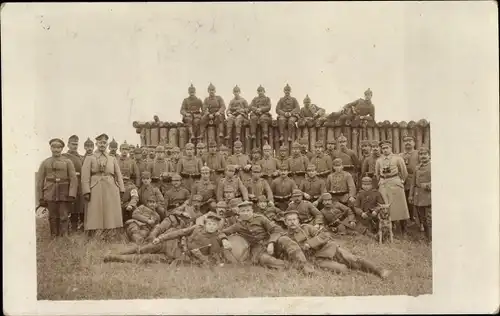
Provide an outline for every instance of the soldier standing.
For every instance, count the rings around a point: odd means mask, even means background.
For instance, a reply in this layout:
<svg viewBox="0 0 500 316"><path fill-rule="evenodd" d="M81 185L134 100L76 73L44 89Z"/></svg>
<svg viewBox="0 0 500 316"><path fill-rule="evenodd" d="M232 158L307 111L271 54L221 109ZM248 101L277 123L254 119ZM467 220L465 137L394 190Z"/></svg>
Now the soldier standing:
<svg viewBox="0 0 500 316"><path fill-rule="evenodd" d="M288 147L285 146L285 145L281 145L283 146L280 146L277 158L279 165L286 165L288 169L289 171L290 169L290 167L288 163L288 156L289 158L288 151Z"/></svg>
<svg viewBox="0 0 500 316"><path fill-rule="evenodd" d="M262 177L267 180L268 184L271 184L273 179L279 176L279 168L280 162L276 158L272 157L272 150L270 145L266 143L263 147L263 158L257 163L261 166L262 172Z"/></svg>
<svg viewBox="0 0 500 316"><path fill-rule="evenodd" d="M230 155L230 149L226 146L222 144L219 148L219 152L223 159L226 163L227 166L227 160Z"/></svg>
<svg viewBox="0 0 500 316"><path fill-rule="evenodd" d="M334 156L332 159L338 158L342 159L343 169L351 174L355 184L357 183L357 174L360 167L359 160L356 153L352 150L347 147L347 139L344 135L340 135L337 139L337 143L338 149L334 152Z"/></svg>
<svg viewBox="0 0 500 316"><path fill-rule="evenodd" d="M115 157L117 156L118 144L114 138L113 138L111 142L109 144L109 155Z"/></svg>
<svg viewBox="0 0 500 316"><path fill-rule="evenodd" d="M224 137L224 124L226 107L224 101L220 96L216 95L216 88L210 83L208 90L209 95L204 101L202 110L203 114L201 122L201 139L204 139L205 135L208 125L213 124L217 125L219 130L219 137Z"/></svg>
<svg viewBox="0 0 500 316"><path fill-rule="evenodd" d="M81 171L83 156L80 156L78 152L78 146L79 138L75 135L71 135L68 140L68 150L63 156L68 159L73 163L78 182L78 186L77 195L75 201L72 205L70 211L70 224L72 231L77 231L83 227L83 211L84 213L83 200L81 194L81 187L80 183L81 179Z"/></svg>
<svg viewBox="0 0 500 316"><path fill-rule="evenodd" d="M160 145L156 147L156 156L154 160L149 162L147 167L147 171L151 174L151 179L153 184L156 188L160 188L162 175L167 174L171 174L176 171L174 166L171 161L165 159L165 150L163 146Z"/></svg>
<svg viewBox="0 0 500 316"><path fill-rule="evenodd" d="M270 204L274 205L273 193L267 181L261 178L262 172L261 174L261 169L262 169L260 165L252 165L252 177L247 183L249 198L252 202L255 202L259 196L263 195L266 196L267 200Z"/></svg>
<svg viewBox="0 0 500 316"><path fill-rule="evenodd" d="M85 158L93 154L95 148L94 147L94 143L90 138L86 138L88 139L84 142L84 147L85 153L82 159L82 166L85 159Z"/></svg>
<svg viewBox="0 0 500 316"><path fill-rule="evenodd" d="M292 145L292 156L287 159L288 161L287 163L290 169L290 173L296 184L300 184L304 180L306 172L307 167L309 163L308 158L300 154L300 144L295 141Z"/></svg>
<svg viewBox="0 0 500 316"><path fill-rule="evenodd" d="M271 108L271 102L269 97L265 96L265 90L261 85L257 89L258 96L253 99L250 105L250 135L251 139L256 139L257 124L259 124L262 129L262 134L264 139L268 139L269 124L270 126L272 119L270 112Z"/></svg>
<svg viewBox="0 0 500 316"><path fill-rule="evenodd" d="M177 146L172 148L172 156L170 160L174 167L177 167L179 161L181 156L181 152L179 146L178 148Z"/></svg>
<svg viewBox="0 0 500 316"><path fill-rule="evenodd" d="M303 193L305 199L311 201L315 207L318 207L320 198L323 193L326 193L326 185L325 180L318 177L316 170L316 166L310 163L307 168L307 175L305 179L299 184L299 188Z"/></svg>
<svg viewBox="0 0 500 316"><path fill-rule="evenodd" d="M366 161L371 155L371 143L369 140L365 139L360 141L361 152L360 163L360 173L358 176L359 182L357 183L361 183L361 179L366 176L364 172L363 171L365 159ZM372 176L370 177L373 177L373 173Z"/></svg>
<svg viewBox="0 0 500 316"><path fill-rule="evenodd" d="M314 122L317 127L322 126L326 119L325 109L322 108L314 104L311 104L311 100L307 94L303 102L304 106L300 110L300 117L299 121L304 124L308 124L310 122Z"/></svg>
<svg viewBox="0 0 500 316"><path fill-rule="evenodd" d="M236 169L234 165L227 165L226 168L225 177L220 179L219 183L217 185L217 201L223 200L223 196L226 186L232 186L234 190L235 194L235 198L242 197L244 201L248 200L248 193L247 189L241 179L237 176L235 174Z"/></svg>
<svg viewBox="0 0 500 316"><path fill-rule="evenodd" d="M201 195L203 199L202 198L202 202L201 209L204 214L211 210L215 210L216 206L216 191L215 193L216 188L214 183L210 179L210 168L204 165L201 169L201 179L195 182L191 190L191 195Z"/></svg>
<svg viewBox="0 0 500 316"><path fill-rule="evenodd" d="M249 173L251 166L251 161L248 155L242 153L243 150L241 141L236 141L234 144L234 154L228 158L227 163L229 165L234 165L236 168L242 181L245 183L250 177Z"/></svg>
<svg viewBox="0 0 500 316"><path fill-rule="evenodd" d="M217 153L217 143L212 140L209 144L209 149L208 153L205 158L205 164L211 171L210 180L216 185L223 174L226 166L226 161L218 151Z"/></svg>
<svg viewBox="0 0 500 316"><path fill-rule="evenodd" d="M129 146L124 142L120 147L120 157L116 160L118 160L118 164L123 177L124 183L134 180L136 185L140 187L140 172L138 167L134 160L128 156Z"/></svg>
<svg viewBox="0 0 500 316"><path fill-rule="evenodd" d="M418 151L419 155L420 164L416 167L410 188L410 201L417 209L418 215L422 225L424 226L424 231L429 242L432 240L432 216L431 212L432 208L431 197L431 165L428 147L420 147Z"/></svg>
<svg viewBox="0 0 500 316"><path fill-rule="evenodd" d="M326 150L326 154L327 154L331 157L332 161L335 159L336 143L335 139L328 139L327 141Z"/></svg>
<svg viewBox="0 0 500 316"><path fill-rule="evenodd" d="M186 189L190 190L195 180L199 178L201 169L203 165L201 159L200 159L194 155L194 146L191 142L185 145L185 151L186 155L181 157L177 165L177 173L179 173L183 180L183 184Z"/></svg>
<svg viewBox="0 0 500 316"><path fill-rule="evenodd" d="M297 189L294 189L292 195L291 202L288 206L286 210L287 212L291 210L296 210L298 213L300 221L304 223L309 223L314 226L318 228L323 224L323 216L319 210L310 202L306 200L303 200L303 192Z"/></svg>
<svg viewBox="0 0 500 316"><path fill-rule="evenodd" d="M404 186L405 194L407 202L407 206L410 214L410 219L413 223L418 215L419 214L415 214L414 206L409 202L410 191L411 183L412 185L415 170L419 162L419 154L418 150L415 150L415 142L414 137L410 135L403 136L404 147L404 151L400 155L403 159L407 168L408 176L405 181Z"/></svg>
<svg viewBox="0 0 500 316"><path fill-rule="evenodd" d="M198 128L201 122L202 114L202 101L196 95L196 89L192 84L188 89L189 96L183 100L181 107L180 113L182 116L182 121L188 126L189 136L192 142L198 133L199 134Z"/></svg>
<svg viewBox="0 0 500 316"><path fill-rule="evenodd" d="M333 162L333 166L334 172L329 175L326 181L326 190L333 195L335 199L344 204L351 203L355 203L356 189L352 175L348 172L344 171L342 161L340 158L336 158Z"/></svg>
<svg viewBox="0 0 500 316"><path fill-rule="evenodd" d="M262 158L261 153L259 148L253 148L252 150L251 157L251 161L252 165L258 164L258 163Z"/></svg>
<svg viewBox="0 0 500 316"><path fill-rule="evenodd" d="M151 196L155 197L156 207L155 211L159 214L162 219L165 217L165 202L164 197L160 191L157 187L151 184L151 173L147 171L144 171L141 176L142 180L142 184L138 190L139 200L139 205L145 205Z"/></svg>
<svg viewBox="0 0 500 316"><path fill-rule="evenodd" d="M271 185L271 189L273 193L274 198L276 202L276 206L283 211L287 208L294 189L297 189L297 185L292 179L288 177L288 167L285 165L280 165L280 176L272 181Z"/></svg>
<svg viewBox="0 0 500 316"><path fill-rule="evenodd" d="M380 150L380 145L378 141L372 141L371 144L371 155L363 161L361 172L363 176L367 176L372 178L372 184L374 188L378 189L378 180L376 176L375 175L375 164L377 160L381 155Z"/></svg>
<svg viewBox="0 0 500 316"><path fill-rule="evenodd" d="M229 139L232 132L233 125L235 127L235 131L236 139L239 140L241 139L241 129L244 123L248 118L248 114L249 108L248 104L246 100L240 96L240 89L237 85L233 89L234 98L230 102L227 111L227 133L225 138Z"/></svg>
<svg viewBox="0 0 500 316"><path fill-rule="evenodd" d="M52 156L44 160L39 167L37 188L40 199L39 206L47 207L49 214L49 221L50 233L52 237L61 236L66 235L68 231L69 215L73 203L76 199L78 188L78 181L73 163L67 158L61 155L63 149L65 145L62 140L57 138L49 141Z"/></svg>
<svg viewBox="0 0 500 316"><path fill-rule="evenodd" d="M196 155L202 162L203 165L206 161L205 158L206 160L207 149L205 143L201 142L198 142L196 146Z"/></svg>
<svg viewBox="0 0 500 316"><path fill-rule="evenodd" d="M325 178L326 180L327 176L332 172L333 166L332 160L330 156L325 154L324 151L323 143L321 141L317 141L315 145L315 156L309 161L316 166L316 170L317 174L320 178Z"/></svg>
<svg viewBox="0 0 500 316"><path fill-rule="evenodd" d="M137 178L132 180L138 181L136 180L141 177L139 176L143 173L141 172L147 171L147 162L143 158L142 154L142 150L137 146L134 150L134 160L136 165L137 165L139 172L138 176L137 174L136 177Z"/></svg>
<svg viewBox="0 0 500 316"><path fill-rule="evenodd" d="M284 141L285 126L288 126L289 134L288 141L293 141L295 138L295 125L300 115L300 107L298 102L295 97L290 96L291 91L291 87L287 84L284 89L285 96L280 99L277 104L276 108L276 112L278 115L278 125L280 136L280 141Z"/></svg>

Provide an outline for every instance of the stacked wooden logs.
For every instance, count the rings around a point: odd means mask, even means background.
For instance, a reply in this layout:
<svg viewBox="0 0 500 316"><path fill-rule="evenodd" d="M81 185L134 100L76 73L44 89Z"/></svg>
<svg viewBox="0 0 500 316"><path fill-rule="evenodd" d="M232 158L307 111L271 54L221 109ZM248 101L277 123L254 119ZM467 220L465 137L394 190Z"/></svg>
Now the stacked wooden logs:
<svg viewBox="0 0 500 316"><path fill-rule="evenodd" d="M328 140L332 140L343 134L348 140L348 147L356 151L361 155L360 141L365 140L392 140L394 153L400 153L403 147L403 137L408 134L415 137L416 149L425 144L430 150L430 124L427 120L392 122L388 121L378 122L355 119L353 120L326 122L321 126L317 126L315 122L311 122L307 125L303 124L296 127L296 141L302 138L307 138L309 145L309 150L313 150L316 141L322 141L325 146ZM185 124L172 122L160 122L156 116L154 121L146 122L133 121L133 126L140 135L141 145L149 147L156 146L161 143L179 147L182 151L189 140L188 129ZM245 154L249 154L254 147L261 149L266 142L262 134L262 128L257 129L256 139L252 140L249 136L249 126L247 123L242 130L242 141ZM235 140L234 131L224 131L224 135L229 135L229 139L218 137L219 132L216 126L209 126L204 140L199 140L206 144L213 140L219 145L225 144L231 151ZM276 152L282 144L291 149L291 142L280 143L277 121L273 120L272 125L269 129L268 143ZM289 131L285 130L284 140L288 139Z"/></svg>

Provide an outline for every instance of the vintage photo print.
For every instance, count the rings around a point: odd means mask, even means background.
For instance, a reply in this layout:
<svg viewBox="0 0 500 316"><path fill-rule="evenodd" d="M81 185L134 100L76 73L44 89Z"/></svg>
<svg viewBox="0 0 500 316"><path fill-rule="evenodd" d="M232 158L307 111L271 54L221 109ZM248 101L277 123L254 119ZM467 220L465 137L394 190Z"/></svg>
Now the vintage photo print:
<svg viewBox="0 0 500 316"><path fill-rule="evenodd" d="M276 2L206 3L116 3L6 4L1 7L4 186L4 312L13 315L269 314L490 313L498 311L499 284L498 143L498 17L494 2Z"/></svg>

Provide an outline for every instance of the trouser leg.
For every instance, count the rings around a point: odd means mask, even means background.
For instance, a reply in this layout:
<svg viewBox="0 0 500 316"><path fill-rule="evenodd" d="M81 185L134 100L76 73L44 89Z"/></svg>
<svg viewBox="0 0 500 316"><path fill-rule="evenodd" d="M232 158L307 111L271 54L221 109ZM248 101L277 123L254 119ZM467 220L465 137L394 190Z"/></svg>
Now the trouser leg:
<svg viewBox="0 0 500 316"><path fill-rule="evenodd" d="M266 253L264 253L260 255L259 260L259 264L260 264L266 267L276 269L281 269L285 268L285 263L282 259L278 259Z"/></svg>
<svg viewBox="0 0 500 316"><path fill-rule="evenodd" d="M167 216L160 224L156 225L150 233L146 240L151 241L157 237L162 234L170 228L174 226L175 222L171 217L172 216Z"/></svg>
<svg viewBox="0 0 500 316"><path fill-rule="evenodd" d="M317 266L323 269L339 273L347 273L348 269L346 265L330 260L324 259L320 259L316 261Z"/></svg>
<svg viewBox="0 0 500 316"><path fill-rule="evenodd" d="M47 208L49 212L49 223L50 233L51 237L55 237L59 235L59 206L57 202L48 202L47 204Z"/></svg>
<svg viewBox="0 0 500 316"><path fill-rule="evenodd" d="M258 121L258 118L252 113L250 116L250 135L252 139L256 138L256 133Z"/></svg>
<svg viewBox="0 0 500 316"><path fill-rule="evenodd" d="M285 251L288 257L293 263L297 265L306 273L313 273L314 269L312 265L308 262L306 257L299 245L288 236L281 236L277 242L278 246Z"/></svg>
<svg viewBox="0 0 500 316"><path fill-rule="evenodd" d="M278 120L278 128L280 136L279 135L279 140L282 141L284 140L285 129L286 123L286 118L284 117L279 117Z"/></svg>
<svg viewBox="0 0 500 316"><path fill-rule="evenodd" d="M368 260L354 255L352 253L345 249L338 247L337 249L336 258L340 261L346 264L352 269L360 270L374 274L378 276L383 276L383 269L379 268L375 264Z"/></svg>
<svg viewBox="0 0 500 316"><path fill-rule="evenodd" d="M64 236L68 234L69 222L69 215L71 204L72 203L66 202L61 202L60 201L58 210L59 224L59 236Z"/></svg>
<svg viewBox="0 0 500 316"><path fill-rule="evenodd" d="M225 138L225 139L229 139L232 132L234 123L234 119L233 117L229 117L227 120L227 132Z"/></svg>

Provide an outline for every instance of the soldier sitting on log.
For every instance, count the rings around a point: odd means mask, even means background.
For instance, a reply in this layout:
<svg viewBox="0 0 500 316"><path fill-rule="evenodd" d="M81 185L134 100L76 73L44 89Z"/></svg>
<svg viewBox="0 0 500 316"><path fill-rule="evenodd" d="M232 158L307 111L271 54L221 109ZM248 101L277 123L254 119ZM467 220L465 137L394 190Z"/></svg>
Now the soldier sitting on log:
<svg viewBox="0 0 500 316"><path fill-rule="evenodd" d="M288 165L284 164L280 166L280 177L273 180L271 184L271 188L277 207L284 211L287 208L294 189L297 189L297 184L290 178L288 176L289 169L288 171Z"/></svg>
<svg viewBox="0 0 500 316"><path fill-rule="evenodd" d="M202 101L196 95L196 89L192 84L188 89L189 97L185 98L182 103L180 112L182 116L182 122L188 126L189 136L192 142L199 132L198 129L200 125L202 116Z"/></svg>
<svg viewBox="0 0 500 316"><path fill-rule="evenodd" d="M290 174L296 183L296 184L300 184L305 177L307 167L309 163L308 158L300 154L300 144L296 142L292 143L292 154L287 160L288 165L290 169Z"/></svg>
<svg viewBox="0 0 500 316"><path fill-rule="evenodd" d="M284 141L285 126L288 126L289 135L288 136L288 141L293 141L295 138L295 124L300 116L300 107L298 102L295 97L290 96L291 91L291 87L287 84L284 89L285 96L280 99L277 104L276 108L276 112L278 116L278 126L280 135L279 140Z"/></svg>
<svg viewBox="0 0 500 316"><path fill-rule="evenodd" d="M234 98L230 102L227 111L227 131L225 139L230 139L230 134L231 136L233 126L235 126L235 130L236 140L241 140L241 131L243 124L247 121L249 108L248 104L246 100L240 96L240 89L237 85L233 89Z"/></svg>
<svg viewBox="0 0 500 316"><path fill-rule="evenodd" d="M271 108L271 102L269 97L265 96L265 89L260 85L257 89L258 96L253 99L250 105L250 135L251 139L256 139L257 124L259 124L262 129L262 136L266 141L268 138L269 124L270 126L272 119L270 112Z"/></svg>
<svg viewBox="0 0 500 316"><path fill-rule="evenodd" d="M244 201L248 200L248 193L247 189L239 177L235 173L236 169L234 165L227 165L226 168L225 177L221 178L217 186L217 200L219 201L223 200L224 190L226 186L233 186L235 194L234 192L236 198L241 197Z"/></svg>
<svg viewBox="0 0 500 316"><path fill-rule="evenodd" d="M304 194L305 199L312 202L314 207L318 207L320 198L323 193L326 193L326 185L325 180L317 176L316 167L314 164L309 164L307 168L307 174L305 179L299 184L299 188Z"/></svg>
<svg viewBox="0 0 500 316"><path fill-rule="evenodd" d="M186 155L181 157L177 165L177 172L182 178L184 187L190 190L195 180L199 178L201 169L203 164L200 158L194 156L194 146L191 142L185 145L185 151Z"/></svg>
<svg viewBox="0 0 500 316"><path fill-rule="evenodd" d="M355 118L359 118L363 120L375 120L375 108L371 100L373 94L371 90L367 89L364 94L366 98L362 99L359 99L347 104L343 107L341 111L332 113L328 115L327 119L331 121L337 120L344 121L347 119L354 120Z"/></svg>
<svg viewBox="0 0 500 316"><path fill-rule="evenodd" d="M280 163L277 159L272 156L272 150L270 145L266 143L263 147L263 157L258 163L262 169L262 177L267 180L268 184L272 184L271 183L273 179L279 176L279 169Z"/></svg>
<svg viewBox="0 0 500 316"><path fill-rule="evenodd" d="M320 178L325 178L330 174L333 167L332 158L324 153L324 146L322 141L317 141L315 145L315 154L313 158L309 161L316 166L316 170L317 174Z"/></svg>
<svg viewBox="0 0 500 316"><path fill-rule="evenodd" d="M211 82L208 89L209 96L204 100L203 105L203 114L201 122L201 135L200 139L204 139L206 131L209 125L215 124L218 128L219 133L219 137L224 137L224 126L226 107L224 101L221 96L216 95L216 89Z"/></svg>
<svg viewBox="0 0 500 316"><path fill-rule="evenodd" d="M304 125L308 125L312 122L314 122L316 127L322 126L326 119L325 109L321 108L314 104L311 104L311 100L307 94L304 100L303 99L304 106L300 109L300 113L299 124Z"/></svg>
<svg viewBox="0 0 500 316"><path fill-rule="evenodd" d="M124 224L127 235L130 241L134 242L139 244L144 242L145 238L149 235L154 226L158 224L160 220L160 216L155 210L157 206L156 203L156 197L153 195L148 196L145 204L141 205L134 210L132 214L131 219L128 219Z"/></svg>

